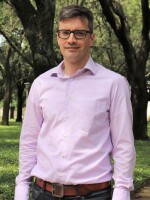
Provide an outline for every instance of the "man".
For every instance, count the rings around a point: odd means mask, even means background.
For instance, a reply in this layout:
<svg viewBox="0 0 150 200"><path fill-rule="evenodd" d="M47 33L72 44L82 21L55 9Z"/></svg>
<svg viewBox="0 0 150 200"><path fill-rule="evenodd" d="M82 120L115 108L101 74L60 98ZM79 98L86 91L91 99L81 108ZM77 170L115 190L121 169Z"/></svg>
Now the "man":
<svg viewBox="0 0 150 200"><path fill-rule="evenodd" d="M90 55L90 48L93 44L94 40L93 27L93 17L91 12L82 6L72 5L62 9L59 18L59 27L57 33L57 38L60 49L64 59L58 66L39 76L33 83L29 95L20 140L20 161L19 174L16 179L15 200L27 200L29 195L29 189L34 176L34 182L32 196L32 200L37 199L43 200L54 199L74 199L129 200L130 198L130 192L133 188L133 170L135 162L135 156L134 141L132 131L132 112L129 87L125 78L118 74L113 72L94 62ZM110 181L114 178L114 189L113 196L111 199L111 190ZM112 158L114 164L111 163Z"/></svg>

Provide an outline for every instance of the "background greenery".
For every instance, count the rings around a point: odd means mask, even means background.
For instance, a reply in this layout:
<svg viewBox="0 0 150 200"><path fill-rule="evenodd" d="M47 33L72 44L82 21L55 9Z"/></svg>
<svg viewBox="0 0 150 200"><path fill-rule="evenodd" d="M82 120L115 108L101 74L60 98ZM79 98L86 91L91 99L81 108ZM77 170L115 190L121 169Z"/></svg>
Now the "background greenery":
<svg viewBox="0 0 150 200"><path fill-rule="evenodd" d="M21 123L18 123L11 121L9 126L0 126L0 179L0 200L13 200L15 183L15 178L18 172L18 160L19 138L21 126ZM135 143L137 155L137 159L136 166L134 171L135 185L135 189L136 191L140 189L146 182L150 177L150 155L149 157L150 149L150 141L148 141L136 140ZM150 136L150 122L148 125L149 133Z"/></svg>
<svg viewBox="0 0 150 200"><path fill-rule="evenodd" d="M11 121L10 126L0 126L0 200L12 200L13 198L14 189L15 183L15 176L17 175L18 171L18 159L19 139L19 132L20 134L21 123L12 123Z"/></svg>

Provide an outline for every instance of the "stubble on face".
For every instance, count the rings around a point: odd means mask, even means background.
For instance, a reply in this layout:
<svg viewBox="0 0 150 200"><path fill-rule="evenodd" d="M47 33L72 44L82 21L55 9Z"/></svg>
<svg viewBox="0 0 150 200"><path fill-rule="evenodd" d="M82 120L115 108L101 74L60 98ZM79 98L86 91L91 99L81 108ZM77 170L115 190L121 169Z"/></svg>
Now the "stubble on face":
<svg viewBox="0 0 150 200"><path fill-rule="evenodd" d="M87 34L86 38L82 39L79 40L75 38L73 34L72 33L68 39L62 39L57 37L61 52L64 58L65 63L69 63L81 65L82 67L82 63L86 63L90 55L90 47L93 43L94 39L92 35ZM82 20L78 17L70 19L69 19L59 22L59 29L68 30L89 30L88 23L88 21L86 20Z"/></svg>

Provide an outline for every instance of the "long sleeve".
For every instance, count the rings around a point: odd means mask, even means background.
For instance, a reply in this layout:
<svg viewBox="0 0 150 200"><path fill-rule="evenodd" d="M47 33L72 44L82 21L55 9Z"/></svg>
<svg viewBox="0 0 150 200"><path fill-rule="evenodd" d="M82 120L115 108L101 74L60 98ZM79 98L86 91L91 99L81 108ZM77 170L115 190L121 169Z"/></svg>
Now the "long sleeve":
<svg viewBox="0 0 150 200"><path fill-rule="evenodd" d="M119 81L113 85L113 92L111 98L110 121L111 133L113 148L112 155L114 162L114 169L113 178L115 183L114 187L113 200L129 200L130 198L130 191L133 190L133 171L135 163L135 154L134 141L132 129L132 110L130 98L130 91L129 86L126 80L127 79L125 79L121 77Z"/></svg>
<svg viewBox="0 0 150 200"><path fill-rule="evenodd" d="M31 173L32 168L36 165L37 155L36 156L37 148L37 138L41 127L42 121L42 116L38 101L38 93L35 84L33 84L28 97L24 120L21 132L20 140L19 155L19 174L16 178L16 182L15 195L14 199L17 200L28 200L29 192L30 185L32 180Z"/></svg>

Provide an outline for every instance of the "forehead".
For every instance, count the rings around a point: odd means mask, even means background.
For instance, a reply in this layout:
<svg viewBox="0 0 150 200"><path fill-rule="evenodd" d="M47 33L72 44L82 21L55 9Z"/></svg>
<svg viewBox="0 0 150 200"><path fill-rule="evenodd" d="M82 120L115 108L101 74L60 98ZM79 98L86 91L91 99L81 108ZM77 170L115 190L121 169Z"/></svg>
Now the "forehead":
<svg viewBox="0 0 150 200"><path fill-rule="evenodd" d="M59 22L59 29L66 29L70 30L81 29L88 29L88 21L85 17L84 19L79 17L74 17L76 18L65 19Z"/></svg>

